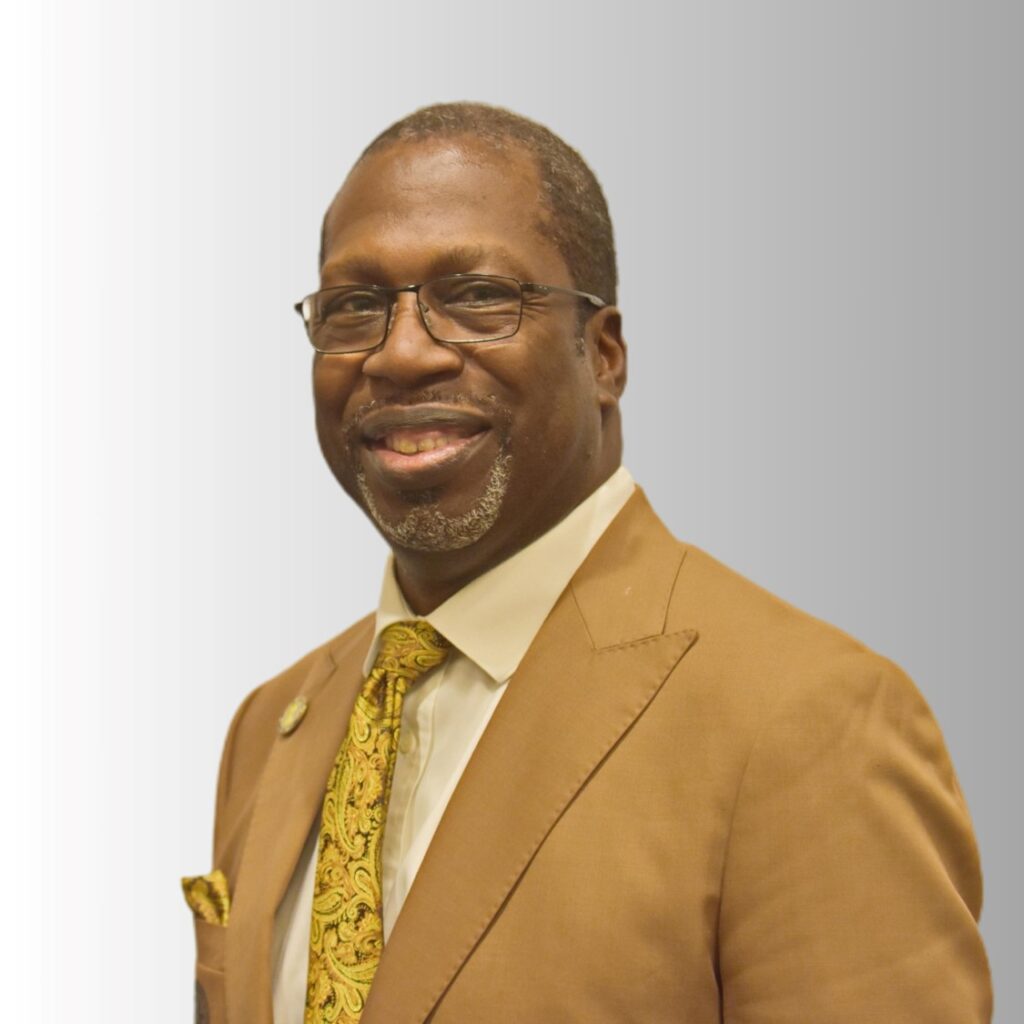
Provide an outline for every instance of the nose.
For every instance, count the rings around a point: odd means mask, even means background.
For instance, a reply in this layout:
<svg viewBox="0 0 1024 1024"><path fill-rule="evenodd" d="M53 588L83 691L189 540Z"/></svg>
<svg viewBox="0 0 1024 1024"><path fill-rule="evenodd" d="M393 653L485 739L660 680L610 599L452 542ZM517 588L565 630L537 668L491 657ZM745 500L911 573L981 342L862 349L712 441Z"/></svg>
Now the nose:
<svg viewBox="0 0 1024 1024"><path fill-rule="evenodd" d="M363 362L363 373L368 376L387 380L402 387L419 386L433 379L457 375L463 367L463 356L455 346L437 342L428 333L416 307L418 296L413 293L399 293L392 310L388 333L382 345L373 351Z"/></svg>

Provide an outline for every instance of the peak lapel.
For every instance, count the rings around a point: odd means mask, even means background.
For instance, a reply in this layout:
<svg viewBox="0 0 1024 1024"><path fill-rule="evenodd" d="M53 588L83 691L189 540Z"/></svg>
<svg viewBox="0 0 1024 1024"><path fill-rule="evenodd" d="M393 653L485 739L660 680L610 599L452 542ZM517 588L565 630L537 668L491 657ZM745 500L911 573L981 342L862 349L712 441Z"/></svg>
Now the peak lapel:
<svg viewBox="0 0 1024 1024"><path fill-rule="evenodd" d="M544 839L596 768L644 709L697 637L692 630L663 635L668 598L683 557L682 549L655 517L641 494L637 494L609 528L556 605L509 684L450 801L386 947L363 1016L363 1024L418 1024L428 1017L500 909Z"/></svg>
<svg viewBox="0 0 1024 1024"><path fill-rule="evenodd" d="M355 625L314 667L298 692L308 701L308 710L301 724L292 734L276 738L259 785L253 814L237 878L227 938L226 973L231 982L227 993L228 1019L253 1024L272 1024L270 963L274 918L321 805L330 768L345 734L355 697L362 680L362 662L374 632L372 616Z"/></svg>

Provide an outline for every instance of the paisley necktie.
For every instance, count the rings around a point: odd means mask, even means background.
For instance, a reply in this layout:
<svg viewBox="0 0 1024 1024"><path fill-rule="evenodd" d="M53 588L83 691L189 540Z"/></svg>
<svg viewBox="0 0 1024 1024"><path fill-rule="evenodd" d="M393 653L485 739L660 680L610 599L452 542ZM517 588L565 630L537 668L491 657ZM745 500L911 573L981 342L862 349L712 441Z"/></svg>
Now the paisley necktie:
<svg viewBox="0 0 1024 1024"><path fill-rule="evenodd" d="M382 633L376 661L357 698L346 736L340 747L328 779L318 843L304 1024L352 1024L359 1021L383 948L381 868L383 831L397 752L403 699L408 687L425 672L443 663L450 649L448 642L425 621L390 624Z"/></svg>

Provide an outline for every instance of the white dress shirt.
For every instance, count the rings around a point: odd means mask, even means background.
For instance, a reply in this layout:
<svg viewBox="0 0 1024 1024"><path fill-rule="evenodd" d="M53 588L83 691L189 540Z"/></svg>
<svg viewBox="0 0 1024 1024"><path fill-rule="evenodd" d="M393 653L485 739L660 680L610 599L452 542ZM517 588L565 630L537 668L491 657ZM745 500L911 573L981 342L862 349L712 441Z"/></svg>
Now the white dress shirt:
<svg viewBox="0 0 1024 1024"><path fill-rule="evenodd" d="M507 685L551 609L590 550L633 493L635 484L624 466L547 533L465 587L425 617L411 612L395 579L392 559L388 559L377 613L375 637L363 669L369 674L383 628L396 621L424 618L454 646L445 662L410 689L403 702L400 738L383 842L382 881L384 939L388 938L451 795ZM275 1024L303 1024L319 819L314 825L275 919L273 951L273 1007Z"/></svg>

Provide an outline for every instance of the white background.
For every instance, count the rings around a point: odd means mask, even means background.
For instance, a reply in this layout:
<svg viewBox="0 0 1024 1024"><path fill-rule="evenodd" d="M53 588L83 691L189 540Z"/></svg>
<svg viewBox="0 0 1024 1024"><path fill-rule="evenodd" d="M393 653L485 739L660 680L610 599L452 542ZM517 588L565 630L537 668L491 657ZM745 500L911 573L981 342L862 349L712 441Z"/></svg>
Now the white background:
<svg viewBox="0 0 1024 1024"><path fill-rule="evenodd" d="M1024 7L1017 3L890 0L661 4L397 2L382 4L34 0L2 14L2 475L4 891L3 1019L14 1021L176 1022L191 1019L193 939L177 878L208 870L214 779L228 717L247 691L365 612L375 600L385 548L322 466L312 430L309 350L289 304L314 287L319 217L359 149L388 122L429 101L471 98L504 104L547 123L585 154L606 187L616 225L631 364L625 460L675 532L900 662L915 678L942 723L979 833L987 890L984 918L1001 1024L1024 1019L1020 966L1022 629L1021 348L1024 341Z"/></svg>

